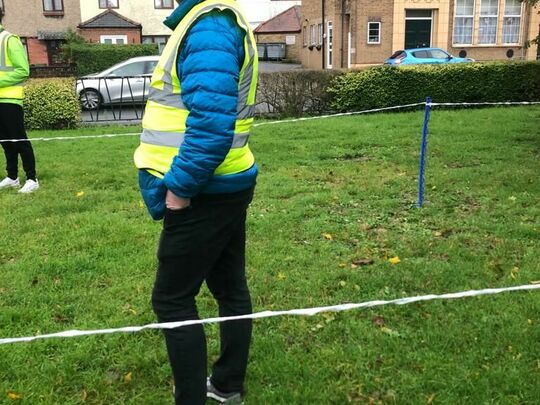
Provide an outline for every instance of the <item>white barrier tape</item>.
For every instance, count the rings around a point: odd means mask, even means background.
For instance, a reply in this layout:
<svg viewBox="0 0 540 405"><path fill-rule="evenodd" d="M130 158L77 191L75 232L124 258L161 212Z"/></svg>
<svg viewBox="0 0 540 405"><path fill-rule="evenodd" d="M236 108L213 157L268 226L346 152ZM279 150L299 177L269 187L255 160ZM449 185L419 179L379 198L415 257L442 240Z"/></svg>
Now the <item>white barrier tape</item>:
<svg viewBox="0 0 540 405"><path fill-rule="evenodd" d="M125 136L140 136L140 132L135 133L129 133L109 134L95 135L79 136L63 137L41 138L14 139L0 139L0 142L25 142L29 141L33 142L38 141L55 141L87 139L107 138L111 138Z"/></svg>
<svg viewBox="0 0 540 405"><path fill-rule="evenodd" d="M399 109L403 109L413 107L424 105L427 103L422 102L421 103L417 103L398 106L380 108L361 111L354 112L350 112L334 114L312 117L307 117L285 120L258 123L253 125L253 127L256 127L268 125L272 125L284 123L289 123L305 121L320 119L338 117L355 115L371 113L387 111Z"/></svg>
<svg viewBox="0 0 540 405"><path fill-rule="evenodd" d="M433 102L429 104L432 106L488 106L495 106L499 105L503 106L514 105L540 105L540 100L535 102L475 102L453 103L439 103Z"/></svg>
<svg viewBox="0 0 540 405"><path fill-rule="evenodd" d="M117 333L138 332L147 329L172 329L192 325L219 323L227 321L268 318L272 317L288 315L305 316L312 316L324 312L338 312L361 308L368 308L386 305L404 305L419 302L437 300L449 300L468 297L472 297L497 294L505 292L532 290L540 289L540 284L534 284L503 288L476 290L438 295L428 295L397 299L389 301L383 301L379 300L360 303L353 303L331 306L289 310L281 311L265 311L246 315L226 317L209 318L200 320L193 320L177 322L148 324L143 326L134 326L111 329L91 330L85 331L77 330L73 330L50 334L16 338L8 338L0 339L0 345L24 342L28 342L40 339L61 338L66 338L91 335L99 335Z"/></svg>
<svg viewBox="0 0 540 405"><path fill-rule="evenodd" d="M357 115L403 109L425 105L427 104L425 102L411 104L373 109L360 111L333 114L311 117L307 117L292 119L257 123L252 126L257 127L263 126L306 121L329 118ZM140 132L136 133L109 134L101 135L78 136L66 137L39 138L21 139L0 139L1 142L53 141L72 140L107 138L111 138L125 136L139 136ZM430 106L434 107L439 106L478 106L485 105L489 106L504 105L539 105L540 101L538 102L490 102L468 103L430 103Z"/></svg>

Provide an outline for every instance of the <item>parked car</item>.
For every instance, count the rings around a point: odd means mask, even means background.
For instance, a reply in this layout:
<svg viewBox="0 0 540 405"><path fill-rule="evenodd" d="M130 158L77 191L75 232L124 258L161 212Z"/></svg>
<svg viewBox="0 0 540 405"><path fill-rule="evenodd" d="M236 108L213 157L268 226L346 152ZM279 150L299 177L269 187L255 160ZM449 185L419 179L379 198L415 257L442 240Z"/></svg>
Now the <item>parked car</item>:
<svg viewBox="0 0 540 405"><path fill-rule="evenodd" d="M143 57L136 57L117 64L99 73L91 74L78 79L76 89L81 105L84 110L98 110L102 105L120 104L141 104L145 102L147 98L151 76L159 60L159 56L147 56Z"/></svg>
<svg viewBox="0 0 540 405"><path fill-rule="evenodd" d="M439 48L417 48L413 49L400 50L394 53L390 58L385 61L385 64L395 66L417 64L435 64L458 63L474 62L474 60L470 58L462 58L456 57Z"/></svg>

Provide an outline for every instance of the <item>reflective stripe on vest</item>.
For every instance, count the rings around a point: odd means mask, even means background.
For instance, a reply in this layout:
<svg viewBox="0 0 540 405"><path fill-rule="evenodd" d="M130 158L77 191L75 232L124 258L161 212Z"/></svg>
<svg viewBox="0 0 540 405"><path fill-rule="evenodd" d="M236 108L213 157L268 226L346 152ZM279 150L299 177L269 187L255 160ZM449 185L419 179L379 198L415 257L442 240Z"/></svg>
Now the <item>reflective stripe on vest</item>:
<svg viewBox="0 0 540 405"><path fill-rule="evenodd" d="M185 135L184 133L178 133L161 131L151 130L144 130L141 136L141 141L148 144L179 148L184 141ZM235 134L233 138L231 149L242 148L247 145L250 133L244 133L242 134Z"/></svg>
<svg viewBox="0 0 540 405"><path fill-rule="evenodd" d="M143 120L143 132L141 136L141 144L135 154L135 163L138 168L150 169L163 174L168 170L173 159L178 153L185 137L186 123L189 112L182 101L180 81L177 72L177 59L184 37L194 23L203 15L216 9L234 11L238 25L246 32L244 40L245 58L240 72L238 88L237 118L231 148L224 161L215 171L215 175L236 173L249 169L255 161L248 145L249 132L253 122L258 71L258 58L255 40L250 25L234 0L206 0L190 10L176 28L165 48L152 76L148 99Z"/></svg>
<svg viewBox="0 0 540 405"><path fill-rule="evenodd" d="M13 35L5 30L0 33L0 77L7 75L15 70L12 62L9 57L8 48L8 41ZM5 99L24 99L24 89L21 82L20 84L2 88L0 88L0 98Z"/></svg>

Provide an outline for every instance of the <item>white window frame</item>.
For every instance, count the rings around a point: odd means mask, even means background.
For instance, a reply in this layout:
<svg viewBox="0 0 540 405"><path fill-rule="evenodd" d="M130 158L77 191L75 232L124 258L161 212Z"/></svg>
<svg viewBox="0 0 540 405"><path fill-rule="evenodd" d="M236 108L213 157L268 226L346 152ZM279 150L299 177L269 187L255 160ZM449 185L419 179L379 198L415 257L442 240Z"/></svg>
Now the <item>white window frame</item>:
<svg viewBox="0 0 540 405"><path fill-rule="evenodd" d="M511 14L507 14L507 5L509 0L504 0L504 5L503 24L502 41L503 45L517 45L521 44L522 38L522 27L523 15L524 3L521 3L520 12L520 14L518 15ZM519 18L519 23L518 38L517 42L506 42L505 39L505 26L506 28L505 19L507 18Z"/></svg>
<svg viewBox="0 0 540 405"><path fill-rule="evenodd" d="M316 44L316 26L315 24L311 24L310 27L310 46L315 46Z"/></svg>
<svg viewBox="0 0 540 405"><path fill-rule="evenodd" d="M112 40L112 44L117 46L117 42L115 41L122 39L124 40L124 45L127 45L128 43L128 39L127 35L101 35L100 38L100 43L105 44L105 40L109 39Z"/></svg>
<svg viewBox="0 0 540 405"><path fill-rule="evenodd" d="M486 1L490 0L481 0L480 7L480 12L478 30L478 37L477 41L478 45L482 45L486 46L492 45L496 45L498 40L499 17L500 11L500 5L498 0L497 1L497 14L482 14L482 4ZM495 21L495 33L494 40L490 42L481 42L482 19L490 19Z"/></svg>
<svg viewBox="0 0 540 405"><path fill-rule="evenodd" d="M370 21L367 26L367 44L373 45L377 44L381 44L381 36L382 22ZM372 41L370 40L371 36L370 37L371 28L372 30L371 25L375 25L376 24L377 26L377 30L378 32L377 37L377 41Z"/></svg>
<svg viewBox="0 0 540 405"><path fill-rule="evenodd" d="M326 34L327 41L326 51L327 55L326 61L328 70L333 68L333 36L334 34L333 23L332 21L328 21L326 25Z"/></svg>
<svg viewBox="0 0 540 405"><path fill-rule="evenodd" d="M318 41L318 45L322 45L323 41L323 37L324 33L323 25L324 24L320 23L317 25Z"/></svg>
<svg viewBox="0 0 540 405"><path fill-rule="evenodd" d="M454 19L453 23L452 44L458 46L462 45L467 46L473 45L475 32L475 24L476 4L476 0L473 0L473 10L471 15L457 15L458 0L454 1ZM471 19L472 23L471 32L471 39L470 43L466 43L456 42L456 35L455 31L456 25L456 18Z"/></svg>

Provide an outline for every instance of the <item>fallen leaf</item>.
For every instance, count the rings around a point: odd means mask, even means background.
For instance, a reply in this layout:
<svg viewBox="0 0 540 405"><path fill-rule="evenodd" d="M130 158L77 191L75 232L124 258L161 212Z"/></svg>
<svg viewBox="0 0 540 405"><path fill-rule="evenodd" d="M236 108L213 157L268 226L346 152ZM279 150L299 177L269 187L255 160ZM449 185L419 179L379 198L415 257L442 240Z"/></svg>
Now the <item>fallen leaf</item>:
<svg viewBox="0 0 540 405"><path fill-rule="evenodd" d="M280 280L284 280L286 279L286 275L282 272L279 272L277 276L277 279Z"/></svg>
<svg viewBox="0 0 540 405"><path fill-rule="evenodd" d="M77 197L81 197L84 196L85 192L84 194L84 191L81 191L76 194Z"/></svg>
<svg viewBox="0 0 540 405"><path fill-rule="evenodd" d="M347 283L345 281L341 280L339 283L340 287L345 287Z"/></svg>
<svg viewBox="0 0 540 405"><path fill-rule="evenodd" d="M374 264L374 260L373 259L369 259L363 258L362 259L358 259L353 261L353 264L357 266L366 266Z"/></svg>
<svg viewBox="0 0 540 405"><path fill-rule="evenodd" d="M513 267L511 271L510 275L512 279L516 279L519 272L519 268L517 267Z"/></svg>
<svg viewBox="0 0 540 405"><path fill-rule="evenodd" d="M139 200L139 206L140 208L144 208L144 204L143 201Z"/></svg>
<svg viewBox="0 0 540 405"><path fill-rule="evenodd" d="M431 405L433 402L436 396L436 394L433 394L429 396L427 400L427 405Z"/></svg>
<svg viewBox="0 0 540 405"><path fill-rule="evenodd" d="M510 199L508 200L512 200L510 201L515 202L517 198L515 196L512 196L508 198Z"/></svg>
<svg viewBox="0 0 540 405"><path fill-rule="evenodd" d="M400 333L385 326L384 326L380 328L381 331L386 334L395 337L399 337L401 336Z"/></svg>
<svg viewBox="0 0 540 405"><path fill-rule="evenodd" d="M327 233L323 233L323 237L328 240L333 240L333 236L331 234Z"/></svg>
<svg viewBox="0 0 540 405"><path fill-rule="evenodd" d="M397 256L393 256L395 257L390 258L388 261L393 265L399 264L401 261L399 257Z"/></svg>
<svg viewBox="0 0 540 405"><path fill-rule="evenodd" d="M385 319L383 317L379 316L373 318L372 323L375 325L379 327L384 327L385 325Z"/></svg>
<svg viewBox="0 0 540 405"><path fill-rule="evenodd" d="M528 321L528 325L533 325L534 321L532 319L528 319L527 323Z"/></svg>
<svg viewBox="0 0 540 405"><path fill-rule="evenodd" d="M19 394L13 391L8 391L7 394L8 398L12 400L19 400L23 398L22 395Z"/></svg>
<svg viewBox="0 0 540 405"><path fill-rule="evenodd" d="M87 402L86 401L88 397L88 394L86 390L83 390L81 394L81 399L83 402Z"/></svg>
<svg viewBox="0 0 540 405"><path fill-rule="evenodd" d="M127 383L131 383L133 377L132 372L130 372L124 376L124 383L129 384Z"/></svg>

